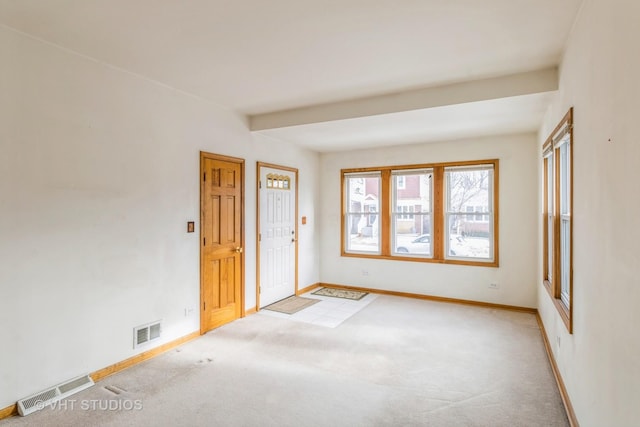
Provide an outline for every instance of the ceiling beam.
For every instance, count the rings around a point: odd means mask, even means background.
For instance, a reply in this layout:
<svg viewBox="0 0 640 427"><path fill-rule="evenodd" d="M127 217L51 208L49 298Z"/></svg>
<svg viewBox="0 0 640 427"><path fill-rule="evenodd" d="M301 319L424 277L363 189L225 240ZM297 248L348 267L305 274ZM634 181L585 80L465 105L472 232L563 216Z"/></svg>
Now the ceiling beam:
<svg viewBox="0 0 640 427"><path fill-rule="evenodd" d="M554 91L558 90L559 82L557 67L485 79L405 91L350 100L309 106L248 116L251 131L257 131L339 120L416 110L517 96Z"/></svg>

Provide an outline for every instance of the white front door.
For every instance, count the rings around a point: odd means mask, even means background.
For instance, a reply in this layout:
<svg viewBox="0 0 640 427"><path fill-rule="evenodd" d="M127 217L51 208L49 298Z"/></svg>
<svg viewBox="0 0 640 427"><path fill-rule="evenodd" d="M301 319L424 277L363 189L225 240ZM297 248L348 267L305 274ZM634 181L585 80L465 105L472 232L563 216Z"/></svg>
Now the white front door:
<svg viewBox="0 0 640 427"><path fill-rule="evenodd" d="M295 294L296 290L296 264L297 242L296 218L297 170L276 168L259 164L259 282L259 304L260 308Z"/></svg>

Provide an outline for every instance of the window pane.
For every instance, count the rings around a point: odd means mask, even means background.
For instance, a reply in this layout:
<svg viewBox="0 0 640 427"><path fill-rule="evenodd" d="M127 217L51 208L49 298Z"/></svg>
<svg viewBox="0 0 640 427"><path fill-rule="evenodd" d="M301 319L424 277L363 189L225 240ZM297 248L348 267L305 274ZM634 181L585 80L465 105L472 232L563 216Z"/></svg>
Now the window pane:
<svg viewBox="0 0 640 427"><path fill-rule="evenodd" d="M545 279L552 283L553 283L554 270L554 254L555 248L554 244L555 238L554 224L555 186L555 173L554 169L555 163L553 154L553 150L550 155L545 158L545 164L547 173L546 180L546 186L545 190L547 207L547 215L546 219L547 223L547 258L546 262L547 276Z"/></svg>
<svg viewBox="0 0 640 427"><path fill-rule="evenodd" d="M561 231L560 242L561 249L560 258L561 296L563 302L568 308L570 303L570 220L563 218L560 225Z"/></svg>
<svg viewBox="0 0 640 427"><path fill-rule="evenodd" d="M451 213L475 212L490 212L490 182L492 175L492 170L483 168L478 170L468 169L446 168L447 192L447 211Z"/></svg>
<svg viewBox="0 0 640 427"><path fill-rule="evenodd" d="M492 259L491 248L491 239L487 222L485 231L478 228L472 233L465 232L465 228L472 224L476 227L479 223L468 220L473 216L462 214L448 214L447 227L449 238L446 248L446 253L447 257L461 257L481 259Z"/></svg>
<svg viewBox="0 0 640 427"><path fill-rule="evenodd" d="M472 258L478 260L493 260L493 193L493 168L484 166L474 168L445 168L446 192L446 201L445 258Z"/></svg>
<svg viewBox="0 0 640 427"><path fill-rule="evenodd" d="M393 248L394 254L403 255L419 255L430 256L432 253L431 230L431 214L421 214L419 215L415 215L416 222L420 224L421 233L396 233ZM394 226L395 230L402 226L403 220L397 217L396 217Z"/></svg>
<svg viewBox="0 0 640 427"><path fill-rule="evenodd" d="M565 143L559 147L560 155L560 168L559 172L560 176L560 214L569 214L570 188L570 171L569 152L570 148L569 143Z"/></svg>
<svg viewBox="0 0 640 427"><path fill-rule="evenodd" d="M548 271L546 279L551 283L553 282L554 250L554 226L553 215L548 215L547 218L548 235L547 240L547 269Z"/></svg>
<svg viewBox="0 0 640 427"><path fill-rule="evenodd" d="M392 177L393 188L391 190L394 209L391 214L391 222L392 234L391 238L392 246L391 250L393 255L405 255L432 256L431 227L432 195L432 170L414 170L392 171Z"/></svg>
<svg viewBox="0 0 640 427"><path fill-rule="evenodd" d="M554 208L554 204L555 196L554 198L555 188L555 184L554 159L553 155L546 158L547 172L547 201L548 211L549 215L554 215L555 210Z"/></svg>
<svg viewBox="0 0 640 427"><path fill-rule="evenodd" d="M362 175L354 174L345 176L346 213L345 218L346 252L380 253L380 211L379 200L381 179L379 173Z"/></svg>
<svg viewBox="0 0 640 427"><path fill-rule="evenodd" d="M563 303L568 307L570 306L570 204L570 145L567 134L558 149L559 155L559 168L558 172L559 180L559 210L556 214L560 216L560 228L559 232L560 246L559 262L560 296Z"/></svg>

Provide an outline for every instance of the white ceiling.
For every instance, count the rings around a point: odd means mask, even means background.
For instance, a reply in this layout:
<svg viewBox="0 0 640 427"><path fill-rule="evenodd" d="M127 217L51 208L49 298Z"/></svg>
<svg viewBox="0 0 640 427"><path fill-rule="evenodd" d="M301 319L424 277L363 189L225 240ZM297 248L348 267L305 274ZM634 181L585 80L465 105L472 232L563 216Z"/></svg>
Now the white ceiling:
<svg viewBox="0 0 640 427"><path fill-rule="evenodd" d="M582 0L167 0L0 0L0 23L96 59L206 99L238 113L251 116L304 107L508 75L556 66ZM541 94L520 95L502 99L455 103L400 113L391 111L381 115L263 130L259 131L274 137L289 140L319 151L448 139L471 136L537 130L547 104L548 90Z"/></svg>

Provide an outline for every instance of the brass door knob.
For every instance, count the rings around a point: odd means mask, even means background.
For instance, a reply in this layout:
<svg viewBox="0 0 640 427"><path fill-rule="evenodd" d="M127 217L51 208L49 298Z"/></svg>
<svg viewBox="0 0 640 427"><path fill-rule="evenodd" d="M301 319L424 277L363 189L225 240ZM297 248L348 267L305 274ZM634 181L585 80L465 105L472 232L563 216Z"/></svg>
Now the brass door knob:
<svg viewBox="0 0 640 427"><path fill-rule="evenodd" d="M243 253L243 248L241 247L236 247L235 250L236 253Z"/></svg>

